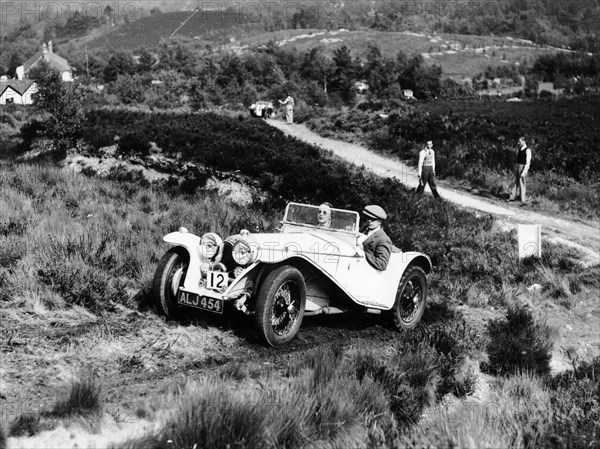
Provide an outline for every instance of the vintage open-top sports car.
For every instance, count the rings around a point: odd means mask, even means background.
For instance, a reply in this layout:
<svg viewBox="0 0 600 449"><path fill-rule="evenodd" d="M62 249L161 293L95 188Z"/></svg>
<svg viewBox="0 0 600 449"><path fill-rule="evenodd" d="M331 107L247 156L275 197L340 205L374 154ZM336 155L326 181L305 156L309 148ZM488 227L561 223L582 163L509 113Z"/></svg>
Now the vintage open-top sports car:
<svg viewBox="0 0 600 449"><path fill-rule="evenodd" d="M248 108L252 116L258 117L262 117L268 119L273 115L274 109L273 103L269 101L265 101L259 100L261 101L257 101L251 105Z"/></svg>
<svg viewBox="0 0 600 449"><path fill-rule="evenodd" d="M377 270L367 262L361 245L357 243L360 218L357 212L331 208L331 221L324 227L317 220L318 206L295 203L288 203L279 233L250 233L244 230L223 240L213 232L197 236L182 228L165 236L164 241L174 246L160 259L153 281L153 295L160 311L168 318L174 318L185 310L191 308L222 314L227 302L232 303L237 310L254 316L258 335L271 346L284 345L293 339L299 330L304 315L339 313L359 309L374 313L384 312L392 317L396 327L409 330L419 322L425 310L428 288L428 276L433 269L429 258L421 253L396 250L391 254L388 266L384 271Z"/></svg>

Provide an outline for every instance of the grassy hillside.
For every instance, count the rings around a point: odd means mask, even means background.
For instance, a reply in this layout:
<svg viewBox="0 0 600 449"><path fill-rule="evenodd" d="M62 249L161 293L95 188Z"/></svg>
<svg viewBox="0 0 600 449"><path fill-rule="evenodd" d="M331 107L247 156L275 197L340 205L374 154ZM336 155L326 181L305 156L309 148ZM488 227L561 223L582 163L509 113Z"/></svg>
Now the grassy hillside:
<svg viewBox="0 0 600 449"><path fill-rule="evenodd" d="M235 11L231 12L223 11L216 12L202 11L192 15L192 11L167 12L142 18L136 21L121 26L113 31L91 40L87 45L91 48L97 47L115 49L137 49L143 46L147 48L155 47L163 40L168 39L177 30L176 36L187 38L201 38L205 44L215 45L229 42L229 37L243 37L261 28L257 24L242 17L240 13ZM177 29L187 20L188 20L179 30Z"/></svg>
<svg viewBox="0 0 600 449"><path fill-rule="evenodd" d="M314 29L310 30L284 30L260 34L247 38L239 39L238 43L229 45L230 49L240 49L246 46L254 46L263 45L272 40L285 49L296 49L302 52L307 51L316 46L323 46L331 56L337 48L346 45L354 56L365 56L370 45L376 44L384 55L395 57L399 50L408 55L423 54L428 63L441 65L445 76L451 76L456 78L471 77L482 72L488 66L520 64L531 65L538 56L556 51L556 49L535 45L531 42L507 37L480 36L449 34L430 34L406 32L360 31L339 30L332 31Z"/></svg>
<svg viewBox="0 0 600 449"><path fill-rule="evenodd" d="M498 230L489 219L461 211L444 202L417 197L394 182L382 180L269 128L264 122L209 114L142 113L131 111L101 111L87 124L88 151L94 153L105 138L127 140L122 156L138 152L133 139L123 139L129 130L160 144L166 154L180 153L184 160L249 174L260 173L259 184L287 200L292 191L313 204L326 199L338 206L358 209L368 201L383 205L391 216L386 226L395 243L405 249L420 249L433 256L438 277L422 328L398 335L377 316L316 317L307 320L297 340L279 352L256 345L248 321L229 311L225 317L192 315L183 323L164 323L149 306L148 287L158 259L166 249L160 237L183 224L196 234L211 230L226 236L251 222L273 230L283 210L280 202L241 207L203 189L201 184L187 194L176 187L158 188L136 182L98 179L67 171L48 163L24 164L3 161L0 171L0 309L3 349L2 394L22 408L8 411L5 420L10 446L35 447L31 439L16 440L60 426L68 427L67 442L45 440L44 446L108 446L106 437L121 425L150 423L146 436L121 443L123 448L171 447L188 448L199 441L206 447L223 447L235 440L238 447L306 447L309 440L323 445L387 447L471 441L479 447L516 446L536 447L555 437L586 443L592 439L599 406L582 394L573 394L580 384L595 389L594 365L581 364L576 376L555 379L551 385L529 375L502 377L484 393L477 420L449 420L455 404L479 387L479 363L489 357L485 370L506 373L525 366L541 374L549 372L549 331L544 322L520 306L505 319L495 309L529 303L563 326L567 321L577 335L589 324L572 321L597 303L598 269L579 269L566 250L545 245L543 260L515 261L514 235ZM476 314L495 323L490 336L482 319L466 322L465 315ZM540 281L543 290L531 294L516 288ZM97 433L82 442L83 428ZM576 421L565 416L572 410L580 417ZM533 349L536 358L521 355ZM487 402L499 406L491 412Z"/></svg>

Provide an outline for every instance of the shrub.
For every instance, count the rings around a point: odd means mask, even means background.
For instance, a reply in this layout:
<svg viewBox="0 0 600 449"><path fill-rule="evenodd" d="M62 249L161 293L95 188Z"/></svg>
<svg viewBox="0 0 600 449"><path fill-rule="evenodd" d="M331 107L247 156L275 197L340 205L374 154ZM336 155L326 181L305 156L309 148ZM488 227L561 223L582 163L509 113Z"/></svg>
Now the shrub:
<svg viewBox="0 0 600 449"><path fill-rule="evenodd" d="M522 371L526 371L541 375L550 373L550 363L553 340L551 328L544 323L537 323L530 309L525 305L517 303L508 307L506 318L491 321L487 327L489 338L487 349L489 360L485 367L491 374L508 374Z"/></svg>
<svg viewBox="0 0 600 449"><path fill-rule="evenodd" d="M597 447L600 435L600 356L588 362L575 363L573 369L549 378L547 384L550 391L552 407L552 424L546 435L546 446L555 445L577 449L582 448Z"/></svg>
<svg viewBox="0 0 600 449"><path fill-rule="evenodd" d="M101 391L100 387L96 382L91 375L81 380L73 381L65 398L57 401L51 411L46 414L52 417L60 418L80 415L84 416L99 413L101 409L101 404L100 395Z"/></svg>
<svg viewBox="0 0 600 449"><path fill-rule="evenodd" d="M404 427L409 427L418 421L424 408L434 403L436 387L439 381L435 353L431 347L426 344L406 348L403 343L397 345L391 358L382 360L371 351L359 351L356 355L354 361L355 375L360 382L369 377L382 385L390 401L390 408L399 426Z"/></svg>
<svg viewBox="0 0 600 449"><path fill-rule="evenodd" d="M8 434L13 437L26 436L31 436L35 435L40 432L42 428L41 423L40 416L36 414L28 414L24 415L21 415L14 420L10 425ZM0 448L2 446L0 440Z"/></svg>
<svg viewBox="0 0 600 449"><path fill-rule="evenodd" d="M122 136L119 140L117 150L118 154L125 155L141 155L145 156L149 154L151 146L148 136L144 136L143 134L136 132L132 133L128 133Z"/></svg>
<svg viewBox="0 0 600 449"><path fill-rule="evenodd" d="M255 398L240 392L232 391L217 380L207 381L194 385L182 392L177 409L167 421L161 433L163 441L172 440L172 448L190 448L194 446L210 448L216 448L229 446L240 448L261 448L266 446L264 431L266 424L267 404L263 403Z"/></svg>
<svg viewBox="0 0 600 449"><path fill-rule="evenodd" d="M426 328L428 342L438 353L439 372L441 379L437 389L438 399L450 393L458 397L463 397L474 392L477 374L472 363L484 359L485 341L463 321L451 321L451 322L435 324Z"/></svg>

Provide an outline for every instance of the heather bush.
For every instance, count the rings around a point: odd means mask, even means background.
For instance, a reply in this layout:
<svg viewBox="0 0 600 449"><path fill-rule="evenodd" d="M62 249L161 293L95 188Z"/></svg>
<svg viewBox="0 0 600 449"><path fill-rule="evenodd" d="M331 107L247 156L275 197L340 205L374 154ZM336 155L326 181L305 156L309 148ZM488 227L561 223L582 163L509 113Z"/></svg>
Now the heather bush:
<svg viewBox="0 0 600 449"><path fill-rule="evenodd" d="M538 375L544 375L550 373L550 361L554 337L551 328L543 322L538 322L528 306L516 302L508 307L506 317L489 322L487 329L489 336L487 351L489 360L485 367L490 373L507 375L513 373L525 371L534 373Z"/></svg>
<svg viewBox="0 0 600 449"><path fill-rule="evenodd" d="M470 399L451 401L443 401L426 410L418 426L407 429L399 436L397 447L421 448L426 447L473 447L491 449L510 447L536 448L543 447L544 434L551 422L551 411L549 395L539 379L526 374L500 379L490 386L489 393L485 401Z"/></svg>
<svg viewBox="0 0 600 449"><path fill-rule="evenodd" d="M596 357L590 361L574 361L573 368L548 379L547 386L549 388L552 407L552 416L551 425L545 436L545 446L556 445L575 449L597 447L600 440L600 357Z"/></svg>

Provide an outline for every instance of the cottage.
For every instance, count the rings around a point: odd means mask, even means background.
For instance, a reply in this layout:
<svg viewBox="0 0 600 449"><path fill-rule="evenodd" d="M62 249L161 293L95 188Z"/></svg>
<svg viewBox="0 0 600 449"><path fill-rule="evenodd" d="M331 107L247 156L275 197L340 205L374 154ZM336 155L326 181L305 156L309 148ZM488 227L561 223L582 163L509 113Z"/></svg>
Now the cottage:
<svg viewBox="0 0 600 449"><path fill-rule="evenodd" d="M62 80L68 82L73 81L73 70L66 59L65 59L53 52L53 46L52 41L48 41L49 44L43 43L41 50L39 51L30 58L21 66L17 67L16 71L18 80L26 79L30 70L43 61L44 61L52 68L56 70L60 73Z"/></svg>
<svg viewBox="0 0 600 449"><path fill-rule="evenodd" d="M25 105L33 103L32 95L38 91L37 85L34 80L0 80L0 105L11 104L23 104Z"/></svg>
<svg viewBox="0 0 600 449"><path fill-rule="evenodd" d="M409 89L405 89L403 90L402 91L402 98L405 100L410 101L415 99L414 96L413 91Z"/></svg>

